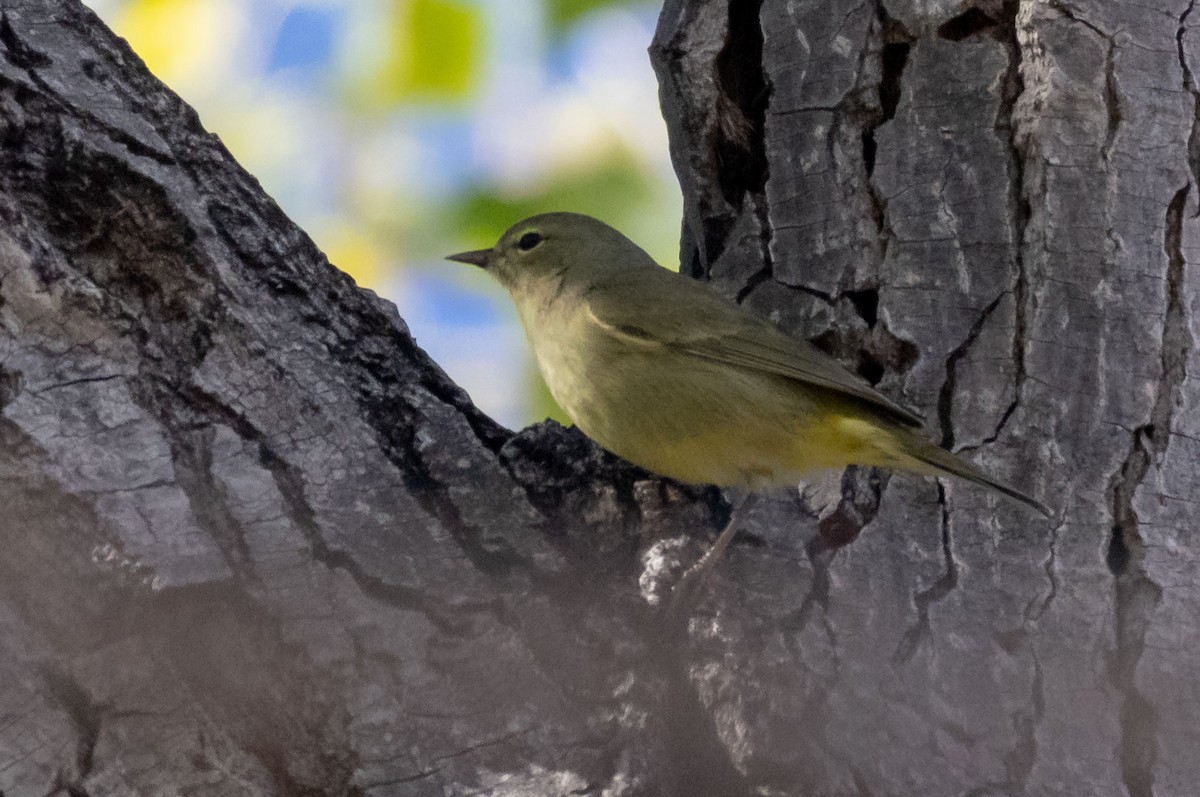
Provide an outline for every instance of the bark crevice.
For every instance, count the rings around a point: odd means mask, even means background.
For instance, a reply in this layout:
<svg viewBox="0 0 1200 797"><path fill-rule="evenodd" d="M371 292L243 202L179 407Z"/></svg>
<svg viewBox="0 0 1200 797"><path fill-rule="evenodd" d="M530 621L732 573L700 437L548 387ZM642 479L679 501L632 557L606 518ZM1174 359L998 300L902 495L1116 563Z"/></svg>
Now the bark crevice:
<svg viewBox="0 0 1200 797"><path fill-rule="evenodd" d="M969 329L965 338L950 352L945 361L945 376L938 394L937 412L941 433L940 446L952 451L956 442L953 426L953 416L958 364L968 354L980 335L986 323L1009 291L1004 291L985 306ZM1001 423L1006 419L1002 416ZM1005 412L1012 412L1011 408Z"/></svg>
<svg viewBox="0 0 1200 797"><path fill-rule="evenodd" d="M1158 708L1143 693L1137 681L1138 667L1145 649L1146 636L1164 589L1152 579L1143 564L1147 546L1133 502L1153 463L1161 458L1170 444L1173 418L1179 392L1186 377L1186 362L1193 343L1182 292L1186 261L1182 249L1182 229L1185 206L1191 187L1190 183L1177 191L1166 210L1163 249L1167 259L1166 304L1161 344L1159 380L1149 422L1133 431L1129 453L1109 482L1113 523L1106 559L1115 579L1115 607L1114 630L1117 648L1110 666L1110 676L1121 697L1120 713L1121 731L1120 763L1125 786L1132 797L1152 796L1157 755Z"/></svg>
<svg viewBox="0 0 1200 797"><path fill-rule="evenodd" d="M42 680L47 693L54 702L65 711L77 736L73 760L74 772L59 772L57 778L58 787L73 797L85 797L89 793L83 785L93 770L95 751L106 708L96 702L85 687L60 666L48 665L42 669Z"/></svg>
<svg viewBox="0 0 1200 797"><path fill-rule="evenodd" d="M1001 84L1001 96L994 127L1004 142L1008 155L1008 222L1011 238L1012 266L1015 276L1013 287L1014 312L1011 351L1013 366L1013 398L1001 413L990 434L981 441L982 446L996 442L1022 402L1027 375L1026 352L1031 298L1025 251L1029 244L1029 229L1032 217L1031 188L1027 183L1025 161L1029 157L1027 135L1021 128L1017 110L1025 89L1022 73L1022 48L1018 28L1019 3L1014 0L1004 0L997 26L991 33L1004 45L1008 60Z"/></svg>
<svg viewBox="0 0 1200 797"><path fill-rule="evenodd" d="M939 479L938 486L938 503L941 513L941 551L943 571L940 577L927 588L913 595L913 604L916 611L916 619L904 632L892 656L892 661L900 666L911 661L923 642L930 638L932 632L929 615L931 606L944 599L958 586L959 564L954 554L951 517L944 486Z"/></svg>
<svg viewBox="0 0 1200 797"><path fill-rule="evenodd" d="M878 30L880 71L877 89L877 108L869 108L860 113L862 129L861 135L865 180L865 190L880 243L880 260L884 258L894 234L888 219L887 201L880 194L873 178L878 151L876 132L879 127L894 119L902 96L903 76L911 49L916 40L899 20L892 19L883 2L875 1L875 24ZM864 53L870 48L864 46Z"/></svg>
<svg viewBox="0 0 1200 797"><path fill-rule="evenodd" d="M1187 21L1195 6L1195 0L1191 0L1180 16L1175 38L1180 67L1183 78L1183 88L1193 96L1194 112L1191 129L1188 140L1188 161L1191 172L1193 185L1200 186L1200 89L1189 65L1185 48L1184 38L1189 29ZM1198 202L1196 215L1200 217L1200 204Z"/></svg>
<svg viewBox="0 0 1200 797"><path fill-rule="evenodd" d="M766 188L769 177L769 162L766 150L765 119L770 104L771 86L763 66L764 37L761 25L762 0L730 0L728 10L729 15L727 41L714 62L722 91L718 96L725 100L728 108L717 116L724 132L717 142L716 161L721 167L716 175L727 204L739 211L744 210L748 201L757 221L761 267L749 275L735 296L735 302L743 302L756 286L774 277L770 242L774 231L770 222ZM709 241L710 250L718 256L727 246L732 227L722 233L722 241Z"/></svg>

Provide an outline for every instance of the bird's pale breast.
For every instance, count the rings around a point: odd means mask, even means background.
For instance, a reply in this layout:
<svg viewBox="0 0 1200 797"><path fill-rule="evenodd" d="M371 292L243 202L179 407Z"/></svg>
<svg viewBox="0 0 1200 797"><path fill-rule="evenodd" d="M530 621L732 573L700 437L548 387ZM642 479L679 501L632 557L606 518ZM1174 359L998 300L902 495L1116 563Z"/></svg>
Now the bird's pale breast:
<svg viewBox="0 0 1200 797"><path fill-rule="evenodd" d="M809 427L828 435L822 423L826 415L821 406L793 381L767 373L712 363L661 345L629 343L605 333L583 313L564 309L580 303L560 303L520 309L541 314L534 325L526 324L537 361L553 397L579 427L604 447L642 467L683 481L745 487L790 484L811 470L845 463L840 455L830 460L831 447L803 445Z"/></svg>

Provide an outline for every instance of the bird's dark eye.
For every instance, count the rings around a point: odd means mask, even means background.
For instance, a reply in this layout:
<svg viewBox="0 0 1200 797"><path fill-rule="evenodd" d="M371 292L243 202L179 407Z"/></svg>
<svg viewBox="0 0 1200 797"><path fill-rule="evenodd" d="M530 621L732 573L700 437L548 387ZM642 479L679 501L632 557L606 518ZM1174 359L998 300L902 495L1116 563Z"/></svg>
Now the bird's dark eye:
<svg viewBox="0 0 1200 797"><path fill-rule="evenodd" d="M521 237L517 243L517 247L522 251L528 252L542 242L543 238L538 232L528 232Z"/></svg>

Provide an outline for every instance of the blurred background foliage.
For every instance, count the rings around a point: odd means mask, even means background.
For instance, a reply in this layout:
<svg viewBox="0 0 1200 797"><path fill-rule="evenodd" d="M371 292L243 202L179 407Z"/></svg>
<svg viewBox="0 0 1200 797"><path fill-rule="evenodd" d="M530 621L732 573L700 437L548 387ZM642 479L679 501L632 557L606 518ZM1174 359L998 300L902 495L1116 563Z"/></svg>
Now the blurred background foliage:
<svg viewBox="0 0 1200 797"><path fill-rule="evenodd" d="M598 216L626 232L666 265L676 265L681 201L669 158L655 80L646 55L659 5L645 0L85 0L141 56L151 70L198 110L204 123L336 264L361 284L396 302L418 341L485 411L511 427L559 414L540 384L506 295L483 274L440 259L447 253L490 245L507 226L528 214L569 209Z"/></svg>

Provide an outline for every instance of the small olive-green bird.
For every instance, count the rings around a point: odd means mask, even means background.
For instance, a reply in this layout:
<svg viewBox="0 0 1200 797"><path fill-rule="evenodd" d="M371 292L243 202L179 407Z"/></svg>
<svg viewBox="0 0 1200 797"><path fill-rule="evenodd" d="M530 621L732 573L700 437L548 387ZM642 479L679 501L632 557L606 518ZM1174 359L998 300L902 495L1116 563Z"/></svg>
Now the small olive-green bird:
<svg viewBox="0 0 1200 797"><path fill-rule="evenodd" d="M592 217L571 213L550 213L525 219L507 230L493 248L451 255L449 259L479 266L496 277L511 294L547 385L559 405L584 432L608 450L644 468L681 481L755 490L794 484L811 472L854 464L904 469L932 475L951 474L992 488L1048 515L1043 505L924 438L919 417L889 399L810 344L781 332L776 326L692 279L660 267L648 254L620 232Z"/></svg>

